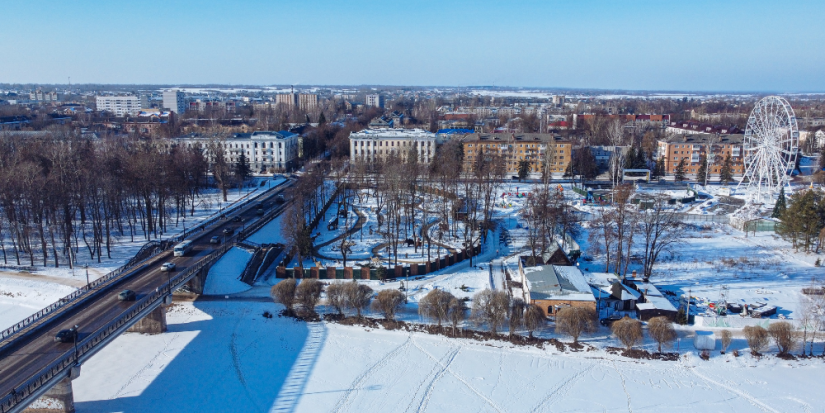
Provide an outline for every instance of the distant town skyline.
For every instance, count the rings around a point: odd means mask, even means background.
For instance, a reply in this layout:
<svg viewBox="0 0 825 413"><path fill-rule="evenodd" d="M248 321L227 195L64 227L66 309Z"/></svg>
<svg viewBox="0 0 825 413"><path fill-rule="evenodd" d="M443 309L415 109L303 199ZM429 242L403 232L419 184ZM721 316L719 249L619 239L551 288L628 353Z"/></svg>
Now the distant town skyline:
<svg viewBox="0 0 825 413"><path fill-rule="evenodd" d="M0 43L5 55L0 61L0 83L66 83L70 76L73 83L134 84L193 84L260 85L287 84L338 85L489 86L642 91L815 92L825 91L825 31L820 29L825 2L699 1L683 4L642 1L631 4L590 1L572 2L492 2L423 1L400 3L310 1L294 2L243 1L230 2L209 1L164 3L56 2L16 2L3 6L7 16L0 28Z"/></svg>

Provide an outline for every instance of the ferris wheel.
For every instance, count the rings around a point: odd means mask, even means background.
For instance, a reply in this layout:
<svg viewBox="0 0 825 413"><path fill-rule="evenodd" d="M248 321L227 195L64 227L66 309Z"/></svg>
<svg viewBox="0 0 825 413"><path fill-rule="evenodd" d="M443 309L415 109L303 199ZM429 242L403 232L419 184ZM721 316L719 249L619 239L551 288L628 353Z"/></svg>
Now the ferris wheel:
<svg viewBox="0 0 825 413"><path fill-rule="evenodd" d="M739 186L746 182L749 193L760 199L764 195L770 196L778 192L781 187L788 184L790 174L795 166L798 149L798 143L799 135L797 122L793 109L786 99L776 96L769 96L758 101L748 119L743 142L745 172Z"/></svg>

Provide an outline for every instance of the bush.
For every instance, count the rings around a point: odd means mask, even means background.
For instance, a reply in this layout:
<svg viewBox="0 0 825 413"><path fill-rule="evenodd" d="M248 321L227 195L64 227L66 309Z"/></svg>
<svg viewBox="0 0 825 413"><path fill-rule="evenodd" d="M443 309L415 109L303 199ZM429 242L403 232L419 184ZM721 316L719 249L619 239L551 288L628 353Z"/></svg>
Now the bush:
<svg viewBox="0 0 825 413"><path fill-rule="evenodd" d="M533 336L533 332L537 330L546 325L547 319L544 312L541 307L535 304L528 304L524 312L524 318L523 322L525 327L528 331L529 337L532 338Z"/></svg>
<svg viewBox="0 0 825 413"><path fill-rule="evenodd" d="M361 318L361 311L368 306L372 297L373 291L369 286L357 283L357 281L353 280L354 281L345 283L344 294L346 300L347 306L355 309L357 313L357 317Z"/></svg>
<svg viewBox="0 0 825 413"><path fill-rule="evenodd" d="M642 326L640 321L625 316L621 319L613 322L611 329L613 333L626 347L629 350L643 339Z"/></svg>
<svg viewBox="0 0 825 413"><path fill-rule="evenodd" d="M747 326L743 328L743 332L753 355L757 355L768 345L769 339L768 332L760 326Z"/></svg>
<svg viewBox="0 0 825 413"><path fill-rule="evenodd" d="M317 304L323 291L323 284L319 281L315 279L303 279L297 287L295 295L296 301L300 303L305 311L315 315L315 307Z"/></svg>
<svg viewBox="0 0 825 413"><path fill-rule="evenodd" d="M568 307L557 310L556 317L556 332L572 336L574 345L578 344L578 337L585 332L590 332L595 330L596 326L597 316L595 310L583 307Z"/></svg>
<svg viewBox="0 0 825 413"><path fill-rule="evenodd" d="M732 335L730 331L728 330L721 330L720 333L720 339L722 347L722 349L721 353L725 355L727 347L731 344L732 339Z"/></svg>
<svg viewBox="0 0 825 413"><path fill-rule="evenodd" d="M794 334L794 327L790 323L783 321L770 324L767 330L768 334L773 340L777 347L780 355L786 355L797 345L797 340Z"/></svg>
<svg viewBox="0 0 825 413"><path fill-rule="evenodd" d="M395 317L395 314L405 301L405 297L403 293L395 289L380 290L372 303L372 307L374 310L383 314L386 320L393 321Z"/></svg>
<svg viewBox="0 0 825 413"><path fill-rule="evenodd" d="M433 289L429 293L419 300L419 314L432 320L436 321L437 325L441 326L443 320L447 319L449 311L449 307L452 300L455 297L450 293L446 291L438 289Z"/></svg>
<svg viewBox="0 0 825 413"><path fill-rule="evenodd" d="M476 322L480 324L484 323L488 324L492 335L496 335L499 327L506 320L509 308L509 298L505 291L494 291L486 289L475 294L473 298L472 316Z"/></svg>
<svg viewBox="0 0 825 413"><path fill-rule="evenodd" d="M289 278L281 281L272 287L270 293L274 302L283 304L285 306L288 313L292 313L295 300L296 284L296 280L293 278Z"/></svg>
<svg viewBox="0 0 825 413"><path fill-rule="evenodd" d="M662 345L666 343L670 343L674 341L677 336L672 323L667 317L653 317L648 322L648 330L649 334L658 344L658 352L662 354Z"/></svg>
<svg viewBox="0 0 825 413"><path fill-rule="evenodd" d="M454 297L450 300L449 307L448 317L452 325L454 335L456 330L459 323L464 320L466 307L463 300Z"/></svg>
<svg viewBox="0 0 825 413"><path fill-rule="evenodd" d="M347 308L345 292L345 283L343 282L337 281L332 283L328 286L326 290L327 298L327 304L332 307L337 311L339 315L343 315L343 311Z"/></svg>
<svg viewBox="0 0 825 413"><path fill-rule="evenodd" d="M510 309L509 316L509 333L512 338L513 333L514 335L515 330L523 325L523 318L524 314L525 304L523 300L518 298L514 298L512 302Z"/></svg>

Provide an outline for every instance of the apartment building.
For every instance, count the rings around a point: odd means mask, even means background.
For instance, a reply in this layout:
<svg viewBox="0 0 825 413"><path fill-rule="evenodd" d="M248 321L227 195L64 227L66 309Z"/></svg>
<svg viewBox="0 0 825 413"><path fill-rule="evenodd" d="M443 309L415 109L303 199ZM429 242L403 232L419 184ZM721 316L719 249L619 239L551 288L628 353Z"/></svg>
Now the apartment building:
<svg viewBox="0 0 825 413"><path fill-rule="evenodd" d="M276 101L275 99L276 105L280 104L285 105L289 108L299 108L302 110L306 111L314 109L318 106L318 95L314 94L306 94L286 93L284 94L279 94L275 95Z"/></svg>
<svg viewBox="0 0 825 413"><path fill-rule="evenodd" d="M529 165L529 172L538 173L546 161L551 173L558 175L565 172L571 160L572 152L572 142L558 135L537 133L508 134L504 133L475 133L466 135L463 139L465 170L472 170L479 156L486 154L497 154L503 156L508 174L517 174L520 161L527 161Z"/></svg>
<svg viewBox="0 0 825 413"><path fill-rule="evenodd" d="M696 134L682 134L672 135L665 139L659 140L656 154L657 158L663 160L666 175L674 175L678 165L684 158L685 162L685 175L695 174L699 171L701 155L705 154L709 160L709 174L718 176L726 158L729 154L731 158L731 173L735 176L740 176L744 173L743 154L743 144L744 134L719 134L700 133Z"/></svg>
<svg viewBox="0 0 825 413"><path fill-rule="evenodd" d="M179 90L165 90L162 95L163 101L163 108L172 112L173 112L177 115L183 114L186 110L185 96L183 92Z"/></svg>
<svg viewBox="0 0 825 413"><path fill-rule="evenodd" d="M360 159L367 162L373 162L380 159L384 159L391 154L395 154L403 159L407 158L411 150L416 150L419 162L427 164L432 161L438 142L438 138L436 134L420 129L404 129L378 128L376 129L367 129L357 132L352 132L349 137L350 141L350 156L352 160Z"/></svg>
<svg viewBox="0 0 825 413"><path fill-rule="evenodd" d="M96 96L96 107L97 111L105 111L110 112L118 116L123 116L127 115L136 116L141 110L141 104L140 99L136 96Z"/></svg>
<svg viewBox="0 0 825 413"><path fill-rule="evenodd" d="M379 94L368 94L367 96L366 94L365 105L368 106L383 108L384 106L384 102L382 96Z"/></svg>
<svg viewBox="0 0 825 413"><path fill-rule="evenodd" d="M234 164L239 161L241 154L245 155L254 173L264 173L288 170L293 168L298 157L298 135L287 131L260 131L249 134L236 134L229 138L218 140L214 143L222 146L226 162ZM210 149L211 140L198 134L193 134L175 139L176 143L182 146L200 148L210 163L214 162L215 156Z"/></svg>

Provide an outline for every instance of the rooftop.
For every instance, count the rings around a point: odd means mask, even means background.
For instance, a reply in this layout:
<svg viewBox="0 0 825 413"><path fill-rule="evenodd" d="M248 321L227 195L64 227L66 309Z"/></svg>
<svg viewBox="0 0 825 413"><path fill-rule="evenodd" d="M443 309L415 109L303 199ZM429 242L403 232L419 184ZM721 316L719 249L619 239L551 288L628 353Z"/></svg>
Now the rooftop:
<svg viewBox="0 0 825 413"><path fill-rule="evenodd" d="M383 128L377 128L375 129L367 129L357 132L352 132L350 135L350 139L410 139L414 138L419 139L435 139L435 134L431 132L421 129L405 129Z"/></svg>
<svg viewBox="0 0 825 413"><path fill-rule="evenodd" d="M482 142L486 141L493 142L568 142L570 141L559 135L544 133L473 133L465 136L463 140L465 142L470 142L477 141Z"/></svg>
<svg viewBox="0 0 825 413"><path fill-rule="evenodd" d="M714 138L716 144L742 144L744 139L744 134L719 134L719 135L708 133L697 133L695 134L682 134L669 136L664 141L668 143L684 143L703 144L707 144L709 139Z"/></svg>
<svg viewBox="0 0 825 413"><path fill-rule="evenodd" d="M531 300L547 300L558 299L576 301L595 301L592 291L581 272L577 267L569 266L547 265L531 267L524 268L527 287Z"/></svg>

